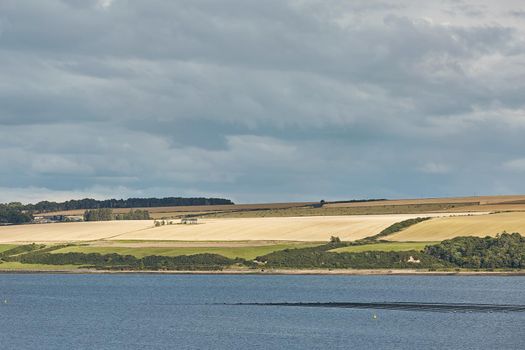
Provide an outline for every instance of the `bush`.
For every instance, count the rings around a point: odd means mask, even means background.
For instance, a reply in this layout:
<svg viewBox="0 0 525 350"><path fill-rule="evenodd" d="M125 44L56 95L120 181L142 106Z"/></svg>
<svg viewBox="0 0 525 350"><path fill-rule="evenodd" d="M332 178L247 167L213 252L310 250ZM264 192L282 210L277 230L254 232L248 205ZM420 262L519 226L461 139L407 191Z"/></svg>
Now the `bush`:
<svg viewBox="0 0 525 350"><path fill-rule="evenodd" d="M36 250L41 249L45 247L45 245L32 243L33 244L18 246L2 252L1 254L0 252L0 259L6 260L5 259L11 256L29 252Z"/></svg>
<svg viewBox="0 0 525 350"><path fill-rule="evenodd" d="M378 234L374 236L367 238L369 239L376 240L379 238L387 236L400 231L406 228L421 222L431 219L430 217L419 217L417 218L409 219L399 222L395 223L392 225L383 230Z"/></svg>
<svg viewBox="0 0 525 350"><path fill-rule="evenodd" d="M0 204L0 223L9 224L19 224L28 223L32 221L33 217L31 213L23 210L22 204L18 203L12 203L8 204Z"/></svg>
<svg viewBox="0 0 525 350"><path fill-rule="evenodd" d="M340 238L335 236L331 236L330 238L330 242L333 243L341 243L341 239Z"/></svg>
<svg viewBox="0 0 525 350"><path fill-rule="evenodd" d="M482 268L486 269L501 268L525 268L525 238L518 233L509 234L505 232L495 238L487 236L483 238L477 237L459 237L441 242L440 244L427 246L424 253L451 263L457 266L467 268Z"/></svg>
<svg viewBox="0 0 525 350"><path fill-rule="evenodd" d="M58 265L81 265L92 266L99 269L150 270L216 270L232 264L236 262L242 262L242 260L234 260L215 254L199 254L187 256L177 256L173 257L165 256L147 256L140 259L130 255L89 253L89 254L73 252L52 254L47 252L35 252L19 256L17 260L23 263Z"/></svg>
<svg viewBox="0 0 525 350"><path fill-rule="evenodd" d="M128 213L123 214L119 214L116 216L116 220L148 220L150 219L150 215L148 211L146 210L141 210L139 209L135 210L131 209Z"/></svg>
<svg viewBox="0 0 525 350"><path fill-rule="evenodd" d="M106 208L102 208L100 209L96 209L86 210L83 217L85 222L86 221L109 221L113 220L113 214L112 209Z"/></svg>
<svg viewBox="0 0 525 350"><path fill-rule="evenodd" d="M268 267L283 268L353 268L357 269L394 268L436 268L449 266L449 264L444 263L435 258L418 251L390 252L379 252L341 253L310 251L295 251L291 250L287 252L276 252L262 257L258 257L257 260L265 263ZM422 261L417 264L407 262L411 256L415 259Z"/></svg>

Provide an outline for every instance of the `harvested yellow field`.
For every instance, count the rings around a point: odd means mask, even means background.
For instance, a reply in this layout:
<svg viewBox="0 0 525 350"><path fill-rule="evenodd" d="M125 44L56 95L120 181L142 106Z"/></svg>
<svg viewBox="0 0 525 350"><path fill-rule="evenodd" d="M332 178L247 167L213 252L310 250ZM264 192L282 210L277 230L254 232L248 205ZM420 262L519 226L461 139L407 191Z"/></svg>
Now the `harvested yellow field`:
<svg viewBox="0 0 525 350"><path fill-rule="evenodd" d="M476 236L483 237L488 235L493 236L504 231L525 234L525 213L521 212L514 212L510 213L505 213L485 215L450 217L442 217L423 222L410 227L398 233L389 236L384 239L395 241L439 241L452 238L459 236Z"/></svg>
<svg viewBox="0 0 525 350"><path fill-rule="evenodd" d="M194 225L171 225L127 233L111 238L115 240L145 240L149 241L160 240L209 241L227 241L266 240L278 241L282 240L289 241L327 241L333 235L349 241L364 238L378 233L387 227L397 222L416 217L419 215L403 214L401 215L373 215L331 216L297 217L240 218L199 219L199 223Z"/></svg>
<svg viewBox="0 0 525 350"><path fill-rule="evenodd" d="M355 240L374 235L378 233L385 228L397 222L421 216L417 214L397 214L395 215L360 215L338 216L284 217L232 218L209 218L199 219L197 224L177 224L155 227L152 220L126 221L92 222L59 223L49 224L37 224L0 227L0 243L29 242L78 242L107 240L176 241L326 241L332 236L338 236L344 240ZM438 216L451 214L424 214L424 216Z"/></svg>
<svg viewBox="0 0 525 350"><path fill-rule="evenodd" d="M59 223L51 224L35 224L27 225L5 226L0 227L0 243L13 242L67 242L97 240L107 238L125 233L141 230L153 227L153 221L147 220L137 220L133 221L90 222Z"/></svg>

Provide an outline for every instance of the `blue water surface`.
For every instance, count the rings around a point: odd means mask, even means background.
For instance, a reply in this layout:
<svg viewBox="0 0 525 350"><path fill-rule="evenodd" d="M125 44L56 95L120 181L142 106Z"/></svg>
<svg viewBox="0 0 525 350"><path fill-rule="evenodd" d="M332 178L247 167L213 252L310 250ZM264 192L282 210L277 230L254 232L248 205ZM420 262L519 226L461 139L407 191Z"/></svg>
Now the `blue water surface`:
<svg viewBox="0 0 525 350"><path fill-rule="evenodd" d="M155 275L141 274L105 275L4 274L0 274L0 345L2 349L405 349L525 349L525 313L472 313L291 307L216 305L224 303L257 302L388 302L393 301L458 303L525 304L525 277L435 276L279 276L257 275Z"/></svg>

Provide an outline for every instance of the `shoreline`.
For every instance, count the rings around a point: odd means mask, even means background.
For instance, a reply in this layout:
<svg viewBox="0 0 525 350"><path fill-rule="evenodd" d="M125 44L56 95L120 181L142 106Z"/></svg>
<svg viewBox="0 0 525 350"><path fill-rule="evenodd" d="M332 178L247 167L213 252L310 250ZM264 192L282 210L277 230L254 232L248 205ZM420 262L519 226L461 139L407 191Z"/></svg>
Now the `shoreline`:
<svg viewBox="0 0 525 350"><path fill-rule="evenodd" d="M279 269L265 270L236 270L204 271L174 270L169 271L139 270L119 271L107 270L85 269L72 270L64 269L51 270L37 269L32 270L4 269L0 269L0 274L100 274L116 274L120 275L133 274L179 275L305 275L303 276L311 275L315 276L326 275L369 276L413 276L411 275L427 276L525 276L525 270L513 271L471 271L467 270L461 271L436 271L409 269L352 269L330 270L323 270L319 269L307 270L300 269L296 270Z"/></svg>

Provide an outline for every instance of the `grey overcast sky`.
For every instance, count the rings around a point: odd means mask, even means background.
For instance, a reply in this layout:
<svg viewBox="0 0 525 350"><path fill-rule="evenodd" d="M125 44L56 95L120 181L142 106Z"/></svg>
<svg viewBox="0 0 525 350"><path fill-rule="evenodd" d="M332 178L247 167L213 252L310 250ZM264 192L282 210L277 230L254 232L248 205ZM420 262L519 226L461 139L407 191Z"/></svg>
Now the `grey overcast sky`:
<svg viewBox="0 0 525 350"><path fill-rule="evenodd" d="M0 0L0 202L143 196L222 196L240 202L409 197L525 193L525 3L521 0L436 1L310 0Z"/></svg>

